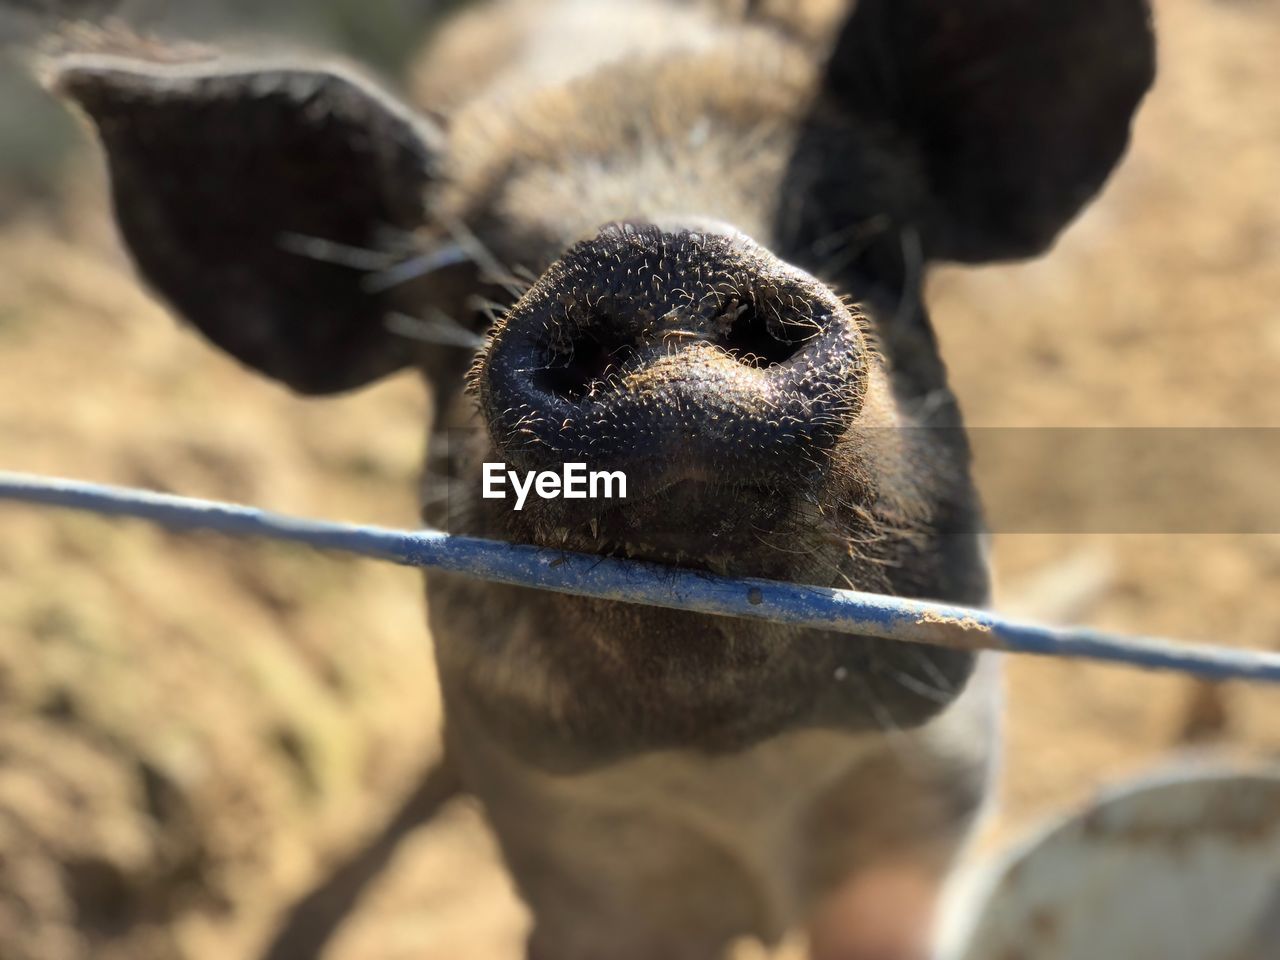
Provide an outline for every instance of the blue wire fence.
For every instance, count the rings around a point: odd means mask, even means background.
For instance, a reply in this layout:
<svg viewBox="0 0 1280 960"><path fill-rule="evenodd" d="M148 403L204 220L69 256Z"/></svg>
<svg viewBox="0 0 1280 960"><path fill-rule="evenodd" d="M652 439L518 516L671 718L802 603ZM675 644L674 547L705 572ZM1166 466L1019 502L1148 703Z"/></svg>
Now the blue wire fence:
<svg viewBox="0 0 1280 960"><path fill-rule="evenodd" d="M853 591L748 578L737 579L636 561L601 557L451 535L431 530L404 530L292 517L245 506L69 480L0 472L0 499L80 510L108 516L142 519L168 528L267 538L417 567L445 570L492 581L577 595L926 644L1104 661L1151 669L1179 671L1214 680L1239 679L1280 684L1280 654L1184 643L1160 638L1128 637L1082 628L1055 628L1013 621L989 611Z"/></svg>

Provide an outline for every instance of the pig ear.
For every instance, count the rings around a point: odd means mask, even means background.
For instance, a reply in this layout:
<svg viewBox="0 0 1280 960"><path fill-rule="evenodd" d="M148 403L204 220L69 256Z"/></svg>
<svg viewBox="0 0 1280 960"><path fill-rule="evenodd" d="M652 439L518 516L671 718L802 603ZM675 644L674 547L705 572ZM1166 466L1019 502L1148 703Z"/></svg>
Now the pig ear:
<svg viewBox="0 0 1280 960"><path fill-rule="evenodd" d="M837 43L825 82L825 93L862 124L878 127L906 153L900 159L925 183L908 187L912 210L898 211L917 226L931 256L970 262L1027 256L1042 251L1100 188L1127 147L1132 116L1154 77L1155 54L1148 2L1136 0L859 0Z"/></svg>
<svg viewBox="0 0 1280 960"><path fill-rule="evenodd" d="M333 72L309 69L221 69L214 63L167 65L116 57L75 55L52 64L51 86L80 105L94 121L107 155L116 215L128 247L146 281L210 340L241 361L307 394L350 389L405 365L410 360L403 341L386 332L386 297L370 291L356 251L374 252L423 223L424 193L436 162L438 133L365 83Z"/></svg>

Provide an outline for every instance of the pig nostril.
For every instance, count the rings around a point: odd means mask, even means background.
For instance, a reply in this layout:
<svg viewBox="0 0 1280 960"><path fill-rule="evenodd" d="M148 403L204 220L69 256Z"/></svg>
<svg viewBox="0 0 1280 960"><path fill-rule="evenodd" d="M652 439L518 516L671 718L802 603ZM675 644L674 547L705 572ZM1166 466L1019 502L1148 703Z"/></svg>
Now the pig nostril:
<svg viewBox="0 0 1280 960"><path fill-rule="evenodd" d="M719 344L741 364L757 369L771 367L786 362L802 350L805 344L819 334L821 328L813 318L784 319L766 314L754 306L746 306L740 309Z"/></svg>
<svg viewBox="0 0 1280 960"><path fill-rule="evenodd" d="M634 352L633 346L624 342L611 341L591 332L577 338L566 345L553 348L547 364L537 372L536 380L541 389L573 401L578 401L589 395L596 386L604 383L630 359Z"/></svg>

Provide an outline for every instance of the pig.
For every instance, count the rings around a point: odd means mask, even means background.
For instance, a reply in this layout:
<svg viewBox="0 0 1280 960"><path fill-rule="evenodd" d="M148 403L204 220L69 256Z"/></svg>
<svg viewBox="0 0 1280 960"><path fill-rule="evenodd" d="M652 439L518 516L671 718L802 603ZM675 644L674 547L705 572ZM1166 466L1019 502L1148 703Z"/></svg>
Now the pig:
<svg viewBox="0 0 1280 960"><path fill-rule="evenodd" d="M922 298L924 271L932 261L982 263L1039 255L1102 187L1123 153L1156 64L1150 12L1144 0L880 0L781 3L656 0L505 0L469 10L441 32L421 74L419 112L349 66L105 49L64 51L51 61L51 85L90 116L106 152L117 222L144 281L187 323L246 366L308 396L342 393L407 367L420 371L432 399L433 452L423 482L424 519L458 533L703 570L984 606L991 600L983 528L961 417ZM983 809L998 751L999 669L992 655L581 598L430 572L425 586L446 714L446 750L465 789L480 799L533 921L526 956L540 960L708 960L749 939L771 946L801 930L817 960L925 957L936 894ZM573 464L626 474L626 500L529 497L522 506L481 496L485 463L525 474Z"/></svg>

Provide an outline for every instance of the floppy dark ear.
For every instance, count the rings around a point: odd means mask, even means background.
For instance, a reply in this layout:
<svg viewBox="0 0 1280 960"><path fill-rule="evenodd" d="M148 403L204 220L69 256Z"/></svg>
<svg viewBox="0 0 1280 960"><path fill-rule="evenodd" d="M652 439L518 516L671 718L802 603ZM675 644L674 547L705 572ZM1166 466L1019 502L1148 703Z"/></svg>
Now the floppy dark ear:
<svg viewBox="0 0 1280 960"><path fill-rule="evenodd" d="M1042 251L1099 189L1127 147L1131 120L1155 73L1154 43L1147 0L860 0L838 39L825 81L825 94L862 122L884 128L905 153L902 159L925 183L910 188L912 210L898 212L916 223L929 256L972 262L1026 256Z"/></svg>
<svg viewBox="0 0 1280 960"><path fill-rule="evenodd" d="M127 244L146 281L209 339L243 362L305 393L327 393L355 387L408 363L406 346L384 328L390 304L369 289L359 264L334 262L315 251L384 250L388 237L420 227L424 218L424 193L436 162L439 134L367 84L342 74L315 69L227 69L214 63L164 64L111 56L71 55L52 64L51 86L82 106L95 123L108 158L116 214Z"/></svg>

